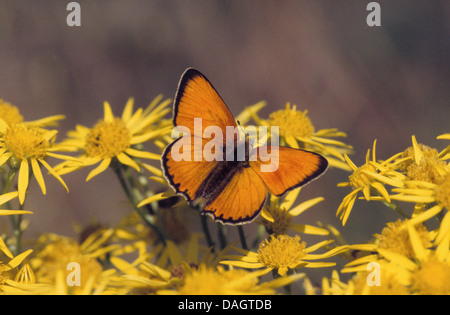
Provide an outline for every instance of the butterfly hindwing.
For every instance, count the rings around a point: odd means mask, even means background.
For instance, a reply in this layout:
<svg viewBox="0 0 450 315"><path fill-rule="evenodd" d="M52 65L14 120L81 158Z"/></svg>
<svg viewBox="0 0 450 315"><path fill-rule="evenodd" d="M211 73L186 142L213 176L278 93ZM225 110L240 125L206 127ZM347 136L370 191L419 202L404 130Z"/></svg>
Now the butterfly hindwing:
<svg viewBox="0 0 450 315"><path fill-rule="evenodd" d="M303 185L316 178L324 172L328 165L327 160L320 155L315 153L299 149L284 147L272 146L274 147L262 147L258 148L258 160L250 162L251 167L257 171L259 175L271 193L277 196L281 196L286 192L290 190ZM263 168L265 166L265 172Z"/></svg>
<svg viewBox="0 0 450 315"><path fill-rule="evenodd" d="M214 199L212 203L208 204L202 212L213 216L215 220L230 224L238 224L247 223L253 220L259 213L265 202L267 191L263 181L258 175L256 171L249 167L247 168L240 168L219 195Z"/></svg>

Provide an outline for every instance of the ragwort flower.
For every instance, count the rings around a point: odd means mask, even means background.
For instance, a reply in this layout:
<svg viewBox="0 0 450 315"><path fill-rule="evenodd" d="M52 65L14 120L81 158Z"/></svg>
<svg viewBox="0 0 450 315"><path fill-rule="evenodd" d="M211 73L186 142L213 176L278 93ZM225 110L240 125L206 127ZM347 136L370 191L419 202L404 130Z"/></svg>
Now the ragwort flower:
<svg viewBox="0 0 450 315"><path fill-rule="evenodd" d="M336 215L339 215L343 225L345 225L358 195L361 191L366 200L384 200L390 203L391 199L385 185L396 187L403 187L404 175L396 171L397 165L406 159L403 159L391 162L400 155L396 155L385 161L380 162L376 160L376 141L374 141L372 156L370 160L370 149L366 155L366 163L358 167L345 155L346 161L353 170L353 172L349 177L349 182L339 183L337 187L351 187L353 190L344 198L337 211Z"/></svg>
<svg viewBox="0 0 450 315"><path fill-rule="evenodd" d="M159 137L168 133L171 128L167 126L161 128L157 125L162 117L164 117L170 110L167 106L171 101L167 100L158 105L159 98L154 102L144 111L141 107L133 113L133 108L134 100L130 98L125 107L121 117L115 117L108 102L104 102L104 118L99 121L93 128L89 128L79 125L76 126L76 130L68 133L69 138L63 143L74 150L79 150L83 153L78 158L78 162L69 162L63 163L58 166L58 173L63 174L68 173L81 168L99 163L87 176L87 181L106 170L110 165L113 160L139 171L141 166L132 158L140 158L156 160L160 160L160 154L152 153L138 149L137 146L142 144L147 141Z"/></svg>
<svg viewBox="0 0 450 315"><path fill-rule="evenodd" d="M28 250L14 257L14 256L9 250L2 238L0 236L0 251L2 256L6 258L7 262L0 261L0 292L7 294L14 294L22 292L25 290L35 288L36 283L34 277L33 272L29 270L29 265L24 271L23 267L19 272L17 269L25 260L32 252L32 250ZM30 277L27 277L28 281L24 279L26 273Z"/></svg>
<svg viewBox="0 0 450 315"><path fill-rule="evenodd" d="M311 120L307 115L306 109L304 112L297 110L296 105L291 106L288 102L285 109L276 111L270 114L267 120L260 119L255 113L251 116L259 125L268 126L279 126L280 144L289 146L293 148L299 148L312 151L320 154L328 159L330 166L338 167L347 170L350 168L344 162L343 154L352 152L352 146L348 145L341 141L334 139L339 138L346 137L346 134L334 128L330 129L324 129L316 130Z"/></svg>
<svg viewBox="0 0 450 315"><path fill-rule="evenodd" d="M116 253L121 251L120 246L116 244L109 245L108 242L114 234L113 228L106 230L99 230L93 233L80 244L75 239L52 234L46 234L41 236L37 243L35 251L30 263L35 273L37 282L48 285L33 293L40 294L121 294L127 293L127 288L116 285L111 285L118 272L114 269L105 269L101 262L105 262L107 256L115 257ZM71 279L75 285L70 285L67 280L69 271L78 267L80 272L73 276L78 279Z"/></svg>
<svg viewBox="0 0 450 315"><path fill-rule="evenodd" d="M12 125L19 124L23 123L28 126L41 127L52 126L57 125L57 121L65 118L65 115L55 115L32 121L25 121L21 113L20 114L19 108L1 99L0 100L0 118L8 125Z"/></svg>
<svg viewBox="0 0 450 315"><path fill-rule="evenodd" d="M371 265L365 265L363 269L359 271L350 279L346 282L341 280L337 271L333 271L332 277L329 279L323 277L321 290L324 295L403 295L410 294L411 291L408 287L408 283L403 280L407 277L407 273L400 267L393 263L385 261L378 261L376 267L379 270L375 270Z"/></svg>
<svg viewBox="0 0 450 315"><path fill-rule="evenodd" d="M51 157L66 160L73 160L72 157L56 153L54 152L65 151L65 147L54 142L57 132L56 130L49 130L24 124L7 125L0 119L0 166L8 162L10 167L14 172L18 172L18 194L20 203L23 204L29 181L29 173L30 167L41 189L43 194L46 194L46 188L44 179L39 165L41 165L53 176L68 190L66 185L60 176L56 172L47 162L47 158Z"/></svg>
<svg viewBox="0 0 450 315"><path fill-rule="evenodd" d="M447 280L450 279L450 233L447 232L437 244L436 249L428 249L423 246L417 231L410 223L407 228L410 236L410 241L415 254L414 261L400 254L394 253L388 250L379 250L380 254L389 261L396 264L403 269L407 273L402 273L403 277L402 282L406 283L412 293L428 295L431 294L450 294L450 282Z"/></svg>
<svg viewBox="0 0 450 315"><path fill-rule="evenodd" d="M408 148L403 152L402 157L409 158L399 165L409 180L426 181L426 182L435 183L441 179L448 171L447 162L444 160L449 159L447 149L439 152L435 149L422 144L418 143L414 134L412 137L412 146Z"/></svg>
<svg viewBox="0 0 450 315"><path fill-rule="evenodd" d="M233 255L226 256L227 260L220 261L223 264L250 269L265 268L266 273L271 271L277 269L279 275L286 276L289 269L295 269L303 267L310 268L317 268L333 266L335 262L313 262L309 261L329 258L345 251L347 247L341 246L334 248L322 254L313 254L311 253L330 244L333 240L323 241L306 248L306 242L300 242L300 236L293 237L286 235L279 235L276 237L272 235L267 239L261 243L257 253L235 248L245 256Z"/></svg>
<svg viewBox="0 0 450 315"><path fill-rule="evenodd" d="M294 206L293 205L301 189L295 189L286 194L282 199L272 196L271 195L270 202L263 208L260 222L265 228L268 233L277 236L282 234L286 234L288 230L292 230L296 232L315 235L327 235L330 233L325 229L305 224L300 224L293 222L294 218L318 203L324 200L323 196L311 199Z"/></svg>
<svg viewBox="0 0 450 315"><path fill-rule="evenodd" d="M240 269L232 269L226 270L221 266L213 267L209 267L204 264L200 264L198 268L190 270L186 275L182 284L175 290L160 290L157 294L206 295L232 295L255 294L259 295L276 293L275 289L281 287L285 286L299 279L303 278L303 274L293 275L262 283L259 282L259 277L265 274L265 271L256 271L252 272Z"/></svg>

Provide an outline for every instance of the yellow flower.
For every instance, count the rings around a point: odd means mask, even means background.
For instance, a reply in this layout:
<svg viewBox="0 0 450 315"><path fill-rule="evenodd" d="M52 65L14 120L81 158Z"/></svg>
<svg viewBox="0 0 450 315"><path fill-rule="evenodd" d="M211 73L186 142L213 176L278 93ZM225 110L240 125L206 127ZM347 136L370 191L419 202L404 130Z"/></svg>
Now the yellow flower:
<svg viewBox="0 0 450 315"><path fill-rule="evenodd" d="M386 259L391 262L396 264L407 272L403 277L402 282L406 283L412 292L416 294L423 294L427 295L431 294L450 295L450 282L447 280L450 279L450 232L446 234L437 245L436 249L427 249L423 246L417 231L411 224L408 224L408 232L410 236L410 241L415 254L415 259L411 260L400 254L394 253L388 250L378 249L379 253Z"/></svg>
<svg viewBox="0 0 450 315"><path fill-rule="evenodd" d="M63 115L56 115L47 117L33 121L24 121L23 117L17 107L1 99L0 100L0 119L4 121L8 125L12 125L19 124L23 123L29 126L39 127L52 126L56 125L58 120L64 119L66 117Z"/></svg>
<svg viewBox="0 0 450 315"><path fill-rule="evenodd" d="M108 245L108 242L114 234L114 230L111 229L107 230L100 230L92 234L81 244L70 238L52 234L46 234L40 237L37 244L34 256L30 261L38 283L47 284L45 288L35 292L37 294L93 294L108 293L113 294L124 293L125 287L114 287L110 286L114 277L118 272L113 269L104 269L101 263L109 254L113 257L119 248L118 244Z"/></svg>
<svg viewBox="0 0 450 315"><path fill-rule="evenodd" d="M46 194L46 186L40 169L40 165L44 166L49 172L53 176L68 190L67 186L62 179L50 165L46 161L48 157L66 160L73 160L72 157L55 153L53 152L63 151L66 149L58 144L54 143L57 132L56 130L48 130L23 124L18 124L9 126L0 121L0 166L8 162L11 168L14 172L19 171L18 184L19 202L23 204L29 181L29 172L30 166L43 194Z"/></svg>
<svg viewBox="0 0 450 315"><path fill-rule="evenodd" d="M158 294L204 295L231 295L254 294L262 295L263 294L276 294L275 289L289 284L303 277L303 273L273 280L268 282L260 283L258 278L265 273L260 271L252 272L240 269L235 269L225 270L222 266L215 267L211 267L201 264L197 269L193 269L186 275L182 285L175 290L164 290L158 291Z"/></svg>
<svg viewBox="0 0 450 315"><path fill-rule="evenodd" d="M360 271L346 283L340 279L337 271L333 271L331 279L323 278L322 285L322 293L325 295L403 295L412 293L407 282L404 282L405 277L407 277L407 273L395 264L385 261L379 261L375 263L377 270L370 265L365 269Z"/></svg>
<svg viewBox="0 0 450 315"><path fill-rule="evenodd" d="M292 207L301 189L295 189L286 194L282 199L272 196L268 205L263 208L262 217L260 221L268 233L277 236L282 234L286 234L288 230L292 230L301 233L316 235L327 235L330 233L325 229L305 224L298 224L293 222L294 218L318 203L324 200L324 197L319 197L305 201L294 207Z"/></svg>
<svg viewBox="0 0 450 315"><path fill-rule="evenodd" d="M361 191L366 200L383 200L390 202L391 198L385 186L388 185L395 187L403 187L403 181L406 177L395 170L399 163L403 162L407 158L391 162L401 154L396 155L385 161L379 162L376 159L376 141L374 141L372 155L372 159L370 159L370 151L369 149L366 155L366 163L359 167L357 167L345 154L345 158L350 167L353 169L353 173L349 177L349 182L339 183L337 187L351 187L353 190L344 198L337 211L336 215L339 215L343 225L345 225L358 195ZM377 194L374 197L373 193Z"/></svg>
<svg viewBox="0 0 450 315"><path fill-rule="evenodd" d="M170 289L181 286L187 275L195 271L201 265L207 268L215 268L218 264L218 262L229 249L227 248L217 254L211 253L209 249L205 250L203 257L200 257L201 249L199 244L197 235L193 234L186 247L181 245L177 246L174 242L168 240L165 247L152 253L141 252L136 260L130 263L116 256L111 257L111 263L124 274L117 277L115 281L130 288L132 293L147 294L154 293L163 294L163 290L168 290L165 294L172 294L175 292ZM157 258L156 264L148 262L152 258Z"/></svg>
<svg viewBox="0 0 450 315"><path fill-rule="evenodd" d="M382 230L381 234L375 234L377 249L380 248L389 250L403 255L409 258L414 258L414 252L410 242L408 230L406 228L406 224L411 224L411 220L401 221L403 220L398 220L394 222L388 222L386 227ZM418 222L415 226L421 241L423 247L427 248L431 247L432 243L433 236L422 222Z"/></svg>
<svg viewBox="0 0 450 315"><path fill-rule="evenodd" d="M236 248L240 252L245 256L233 255L229 255L225 258L233 260L224 260L220 262L227 265L253 269L258 268L265 268L266 273L271 271L277 269L280 276L286 276L288 269L296 269L301 267L312 268L317 268L333 266L336 263L322 262L310 262L310 260L316 260L329 258L345 251L347 247L343 246L337 247L322 254L313 254L311 253L327 245L333 241L323 241L306 248L306 242L300 242L300 236L293 237L286 235L279 235L276 237L271 234L270 238L262 242L259 247L257 253Z"/></svg>
<svg viewBox="0 0 450 315"><path fill-rule="evenodd" d="M285 109L276 111L269 115L269 119L265 120L260 119L255 113L251 116L259 125L270 126L279 126L280 144L289 146L295 148L299 148L309 150L321 154L326 157L331 166L337 167L348 170L348 166L344 162L343 154L352 152L352 146L346 144L340 141L333 139L335 138L346 137L346 134L334 128L330 129L326 129L316 130L311 120L307 115L307 111L298 111L295 104L291 108L291 104L287 103Z"/></svg>
<svg viewBox="0 0 450 315"><path fill-rule="evenodd" d="M401 156L405 157L411 158L400 164L401 168L405 173L409 180L414 180L425 181L435 183L447 172L447 163L445 162L447 149L439 153L436 149L417 143L415 136L412 136L413 145L405 150Z"/></svg>
<svg viewBox="0 0 450 315"><path fill-rule="evenodd" d="M0 261L0 292L8 294L12 294L19 293L31 288L35 288L36 283L33 278L33 274L29 267L23 267L19 272L17 269L32 252L32 250L28 250L14 257L12 253L9 250L2 238L0 236L0 251L3 257L5 257L7 262ZM30 278L24 280L25 274L29 274ZM26 271L23 269L26 268Z"/></svg>
<svg viewBox="0 0 450 315"><path fill-rule="evenodd" d="M424 248L429 248L433 247L438 231L429 231L424 224L424 222L430 219L430 213L421 213L420 215L416 215L413 219L402 220L398 220L394 222L388 222L386 227L382 230L381 234L374 234L375 240L373 243L348 245L348 249L363 252L367 252L370 254L360 254L362 257L353 260L344 267L341 271L342 273L359 272L364 272L368 263L373 262L380 262L382 259L378 251L387 251L413 259L415 254L414 250L411 244L410 235L407 227L411 225L415 226L419 240Z"/></svg>
<svg viewBox="0 0 450 315"><path fill-rule="evenodd" d="M435 215L437 214L445 208L448 210L450 209L450 170L446 175L441 177L434 184L427 181L405 181L405 188L399 188L391 190L399 194L391 195L391 198L395 200L420 204L435 204L434 206L426 211L431 211Z"/></svg>
<svg viewBox="0 0 450 315"><path fill-rule="evenodd" d="M329 279L325 277L322 278L321 287L313 287L312 283L309 278L306 278L304 283L305 293L308 295L315 295L318 293L324 295L349 295L353 294L353 287L351 282L348 284L344 283L340 278L339 274L335 269L332 272L331 278Z"/></svg>
<svg viewBox="0 0 450 315"><path fill-rule="evenodd" d="M159 137L168 133L172 129L168 126L161 128L157 125L160 121L170 110L167 106L171 100L167 100L158 105L159 97L145 110L139 109L133 113L133 107L134 101L130 97L120 118L114 116L110 106L108 102L104 102L104 118L99 121L93 128L89 128L78 125L75 130L68 133L69 138L63 143L75 150L81 150L82 154L78 158L78 162L67 162L63 163L58 166L58 174L65 174L81 168L99 163L101 163L89 173L87 177L87 181L106 170L114 159L120 163L133 168L139 172L140 168L138 164L133 158L142 158L156 160L160 160L160 154L152 153L138 149L137 147L149 140Z"/></svg>

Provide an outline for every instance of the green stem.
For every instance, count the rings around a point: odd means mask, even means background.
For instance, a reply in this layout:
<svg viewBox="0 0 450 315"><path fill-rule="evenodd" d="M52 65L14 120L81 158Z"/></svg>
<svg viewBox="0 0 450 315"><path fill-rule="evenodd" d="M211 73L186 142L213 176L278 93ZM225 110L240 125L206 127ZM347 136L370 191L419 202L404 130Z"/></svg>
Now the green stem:
<svg viewBox="0 0 450 315"><path fill-rule="evenodd" d="M133 205L134 209L148 226L153 229L158 236L161 242L166 246L166 237L164 233L158 228L154 219L150 214L146 213L139 208L128 186L125 178L122 172L120 165L111 165L119 179L119 181L127 197L132 205Z"/></svg>
<svg viewBox="0 0 450 315"><path fill-rule="evenodd" d="M14 180L17 173L17 170L14 168L9 168L9 170L8 174L2 194L8 193Z"/></svg>
<svg viewBox="0 0 450 315"><path fill-rule="evenodd" d="M396 212L401 216L406 219L410 219L410 216L406 214L403 210L398 204L386 201L382 201L385 205L392 209Z"/></svg>
<svg viewBox="0 0 450 315"><path fill-rule="evenodd" d="M144 190L148 190L147 185L148 187L148 182L146 178L139 173L138 176L137 183L131 172L131 168L127 167L124 172L127 180L131 187L132 187L130 193L134 196L134 200L143 200L144 197L139 189L140 188ZM143 211L143 213L146 213L149 218L152 218L152 215L156 215L158 226L162 233L165 237L165 239L168 239L167 232L165 225L164 219L159 208L160 207L154 207L150 204L145 205L147 212ZM150 195L145 196L150 198Z"/></svg>
<svg viewBox="0 0 450 315"><path fill-rule="evenodd" d="M202 229L204 234L209 248L211 248L211 252L215 252L214 248L215 246L214 242L212 240L209 230L207 222L207 218L205 215L199 214L200 216Z"/></svg>
<svg viewBox="0 0 450 315"><path fill-rule="evenodd" d="M221 248L222 249L224 249L227 245L228 241L227 243L226 231L225 227L223 224L219 224L217 225L218 231L218 237Z"/></svg>
<svg viewBox="0 0 450 315"><path fill-rule="evenodd" d="M265 232L265 227L263 225L259 225L257 230L257 234L252 244L251 249L256 249L258 247Z"/></svg>
<svg viewBox="0 0 450 315"><path fill-rule="evenodd" d="M16 215L18 216L11 215L10 218L11 224L13 228L13 233L15 240L15 247L13 251L15 255L21 254L20 253L21 249L21 245L22 231L21 229L22 215ZM9 170L2 193L5 194L9 192L13 183L17 173L17 169L10 166ZM8 201L8 204L7 202L8 208L11 208Z"/></svg>
<svg viewBox="0 0 450 315"><path fill-rule="evenodd" d="M242 249L247 250L248 250L248 248L244 231L242 225L238 225L237 227L239 234L240 241L241 243Z"/></svg>

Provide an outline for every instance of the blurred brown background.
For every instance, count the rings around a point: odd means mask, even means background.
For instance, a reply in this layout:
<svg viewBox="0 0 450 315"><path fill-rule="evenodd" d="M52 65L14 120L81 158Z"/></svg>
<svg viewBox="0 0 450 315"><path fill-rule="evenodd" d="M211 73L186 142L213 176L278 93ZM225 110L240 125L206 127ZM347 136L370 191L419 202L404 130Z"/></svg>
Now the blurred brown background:
<svg viewBox="0 0 450 315"><path fill-rule="evenodd" d="M67 117L60 125L59 140L78 123L91 127L103 114L102 102L108 100L116 114L120 114L127 99L132 96L138 106L146 106L158 93L173 98L181 73L188 67L196 67L212 81L234 114L263 99L269 103L262 116L284 107L286 102L296 104L301 110L307 109L316 129L336 127L349 135L345 141L356 148L352 160L360 166L368 150L378 138L378 157L386 158L411 145L411 135L415 134L420 142L442 149L446 143L435 139L437 135L449 132L450 106L450 1L377 1L381 6L381 27L369 27L366 23L368 1L354 0L279 1L141 0L77 1L81 6L81 27L68 27L66 23L68 1L13 1L0 2L0 97L19 107L27 121L61 113ZM50 175L45 178L48 188L47 196L42 196L35 179L31 182L27 205L34 212L26 238L32 238L45 231L73 235L72 222L87 224L92 217L111 226L131 210L112 172L106 172L85 184L87 169L64 177L70 189L69 195ZM340 226L335 216L336 209L348 190L335 188L338 182L347 180L348 173L331 168L321 179L308 186L300 196L300 201L322 195L327 199L302 217L303 222L314 224L318 220ZM358 200L343 233L352 242L363 242L380 230L386 220L396 218L387 208ZM8 222L2 218L2 229Z"/></svg>

